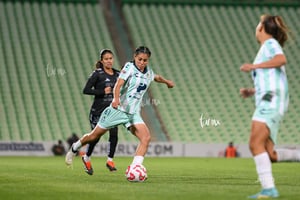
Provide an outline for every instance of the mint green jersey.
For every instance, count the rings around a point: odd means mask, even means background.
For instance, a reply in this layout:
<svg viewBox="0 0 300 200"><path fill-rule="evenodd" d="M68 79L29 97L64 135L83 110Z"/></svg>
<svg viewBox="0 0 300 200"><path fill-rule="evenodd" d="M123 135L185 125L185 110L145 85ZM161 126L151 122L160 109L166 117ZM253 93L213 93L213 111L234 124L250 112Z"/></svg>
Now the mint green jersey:
<svg viewBox="0 0 300 200"><path fill-rule="evenodd" d="M254 82L255 90L255 100L256 106L261 105L261 103L270 102L265 104L270 108L275 108L282 116L286 112L288 105L289 100L288 87L288 83L284 64L283 66L279 67L260 69L256 69L252 71L252 77ZM284 54L282 49L278 41L272 38L265 41L261 46L258 52L254 61L254 64L258 64L272 59L275 55Z"/></svg>
<svg viewBox="0 0 300 200"><path fill-rule="evenodd" d="M155 74L148 66L145 68L144 72L142 72L137 68L133 62L127 62L120 72L119 78L125 80L125 84L121 87L120 92L120 104L118 108L118 109L122 111L130 114L134 114L140 112L140 109L143 96L146 92L152 81L154 80Z"/></svg>

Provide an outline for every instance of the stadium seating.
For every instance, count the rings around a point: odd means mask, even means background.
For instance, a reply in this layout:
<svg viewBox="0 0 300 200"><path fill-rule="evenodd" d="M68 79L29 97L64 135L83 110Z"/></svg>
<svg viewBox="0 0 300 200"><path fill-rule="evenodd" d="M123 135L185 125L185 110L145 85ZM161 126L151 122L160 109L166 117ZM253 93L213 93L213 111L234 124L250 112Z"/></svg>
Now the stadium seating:
<svg viewBox="0 0 300 200"><path fill-rule="evenodd" d="M101 11L101 5L86 3L55 3L29 1L23 2L11 2L0 2L1 18L1 47L0 51L1 65L1 107L1 129L0 140L5 141L55 141L59 139L66 139L73 131L80 135L90 130L88 118L89 110L93 98L83 95L82 90L89 75L94 68L94 64L98 57L99 48L109 48L115 51ZM135 139L127 134L120 134L120 138L128 141ZM119 61L115 58L115 67L119 68ZM121 128L121 133L126 131Z"/></svg>
<svg viewBox="0 0 300 200"><path fill-rule="evenodd" d="M239 71L239 66L243 63L252 61L259 47L255 39L254 31L261 14L266 13L281 14L299 37L299 28L295 21L299 7L274 7L236 6L174 5L144 4L128 4L123 6L123 9L136 45L145 44L149 46L153 52L151 63L156 73L161 73L175 81L177 87L170 91L154 83L151 88L151 93L161 102L157 107L172 141L215 143L222 143L232 140L236 143L247 143L249 137L251 116L254 108L253 100L244 100L239 97L239 88L252 86L250 75ZM287 45L285 50L289 60L287 71L289 78L291 94L290 110L284 120L279 137L279 143L299 143L299 126L295 120L299 118L299 89L297 89L299 69L297 68L299 47L294 41ZM203 117L201 126L201 116Z"/></svg>

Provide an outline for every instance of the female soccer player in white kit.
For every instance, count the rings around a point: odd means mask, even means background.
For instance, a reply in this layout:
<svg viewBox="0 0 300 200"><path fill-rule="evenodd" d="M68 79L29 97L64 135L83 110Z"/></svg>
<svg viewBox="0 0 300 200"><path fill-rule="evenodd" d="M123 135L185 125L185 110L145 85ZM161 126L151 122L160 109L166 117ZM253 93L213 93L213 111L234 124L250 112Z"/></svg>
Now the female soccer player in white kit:
<svg viewBox="0 0 300 200"><path fill-rule="evenodd" d="M97 125L89 134L85 134L82 138L73 144L66 156L65 161L67 165L72 165L73 159L80 147L99 138L108 130L118 125L122 124L126 127L138 138L140 142L137 148L132 164L142 164L150 142L151 136L149 130L140 116L140 109L143 96L153 80L157 82L166 84L168 88L174 88L174 83L170 80L168 80L161 76L154 73L152 69L147 65L151 55L150 50L144 46L139 46L134 53L134 60L131 62L127 62L121 71L113 90L113 95L114 97L111 105L104 110L101 115Z"/></svg>
<svg viewBox="0 0 300 200"><path fill-rule="evenodd" d="M255 104L256 108L252 118L252 124L249 144L250 150L254 158L256 169L262 188L261 192L248 197L253 199L268 198L275 198L280 195L276 189L272 172L271 162L286 161L300 161L300 152L295 150L281 149L273 150L276 143L279 126L284 114L287 110L289 101L288 85L286 73L285 69L286 59L282 49L288 38L288 30L283 20L280 16L262 15L259 23L256 28L256 38L260 44L260 48L255 59L253 64L243 64L240 69L245 72L251 72L254 83L254 88L244 88L240 89L241 96L245 98L255 95Z"/></svg>

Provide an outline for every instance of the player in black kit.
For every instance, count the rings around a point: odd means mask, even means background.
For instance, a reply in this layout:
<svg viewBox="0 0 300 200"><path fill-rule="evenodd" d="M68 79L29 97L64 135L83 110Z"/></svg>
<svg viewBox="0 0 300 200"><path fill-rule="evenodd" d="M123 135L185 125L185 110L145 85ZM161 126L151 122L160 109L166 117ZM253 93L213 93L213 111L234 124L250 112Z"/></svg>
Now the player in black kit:
<svg viewBox="0 0 300 200"><path fill-rule="evenodd" d="M89 118L91 127L92 131L97 124L100 116L104 109L109 106L113 99L113 89L117 79L119 75L119 71L113 68L113 54L111 50L107 49L100 50L100 60L96 64L96 68L90 76L82 92L87 95L94 95L94 101L91 107ZM113 159L115 151L118 141L118 128L116 127L109 130L109 150L107 159L106 166L110 171L116 171L115 165ZM85 172L92 176L93 170L91 163L90 157L97 143L99 142L100 138L93 142L88 144L86 154L81 158L84 164Z"/></svg>

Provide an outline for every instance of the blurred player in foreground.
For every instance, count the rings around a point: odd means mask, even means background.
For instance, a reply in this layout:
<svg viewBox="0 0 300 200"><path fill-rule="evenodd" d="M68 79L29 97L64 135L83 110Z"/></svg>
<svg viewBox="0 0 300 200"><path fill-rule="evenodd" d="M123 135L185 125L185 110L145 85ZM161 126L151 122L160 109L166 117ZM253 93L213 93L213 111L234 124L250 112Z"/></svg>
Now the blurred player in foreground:
<svg viewBox="0 0 300 200"><path fill-rule="evenodd" d="M104 110L101 115L97 125L90 133L86 134L79 140L73 144L65 158L65 163L68 165L72 165L73 159L80 147L88 143L96 140L104 134L110 129L118 125L122 124L131 131L131 133L139 139L139 144L137 148L133 159L132 164L142 164L150 142L151 136L148 128L140 116L140 109L143 96L146 92L153 80L157 82L166 84L168 88L174 88L174 83L170 80L168 80L161 76L154 73L152 69L148 65L151 54L150 50L144 46L140 46L135 50L133 60L132 62L127 62L123 68L113 90L114 97L111 105Z"/></svg>
<svg viewBox="0 0 300 200"><path fill-rule="evenodd" d="M83 90L83 93L89 95L94 95L94 100L90 110L89 118L92 131L96 127L99 120L100 116L104 109L109 106L113 99L113 88L116 82L119 75L119 71L113 68L114 59L112 51L108 49L104 49L100 51L100 60L96 64L96 68L90 76ZM118 127L113 128L109 129L109 150L107 159L106 166L110 171L116 171L115 165L113 161L114 156L116 148L118 141ZM93 170L90 158L94 149L96 145L99 141L100 137L87 145L87 149L86 153L82 158L84 165L85 170L89 175L93 175Z"/></svg>
<svg viewBox="0 0 300 200"><path fill-rule="evenodd" d="M280 196L275 186L272 170L271 162L290 161L300 161L300 152L295 150L283 149L278 149L274 150L274 146L276 141L279 125L288 107L289 98L287 77L285 69L286 59L282 49L288 38L288 29L281 16L262 15L256 29L256 37L260 45L260 47L253 64L243 64L239 69L244 72L251 72L254 83L254 88L244 88L240 89L241 97L246 98L255 95L255 102L256 108L252 118L252 124L249 144L250 150L254 158L256 169L262 188L261 192L248 197L253 199L268 198L275 198Z"/></svg>

